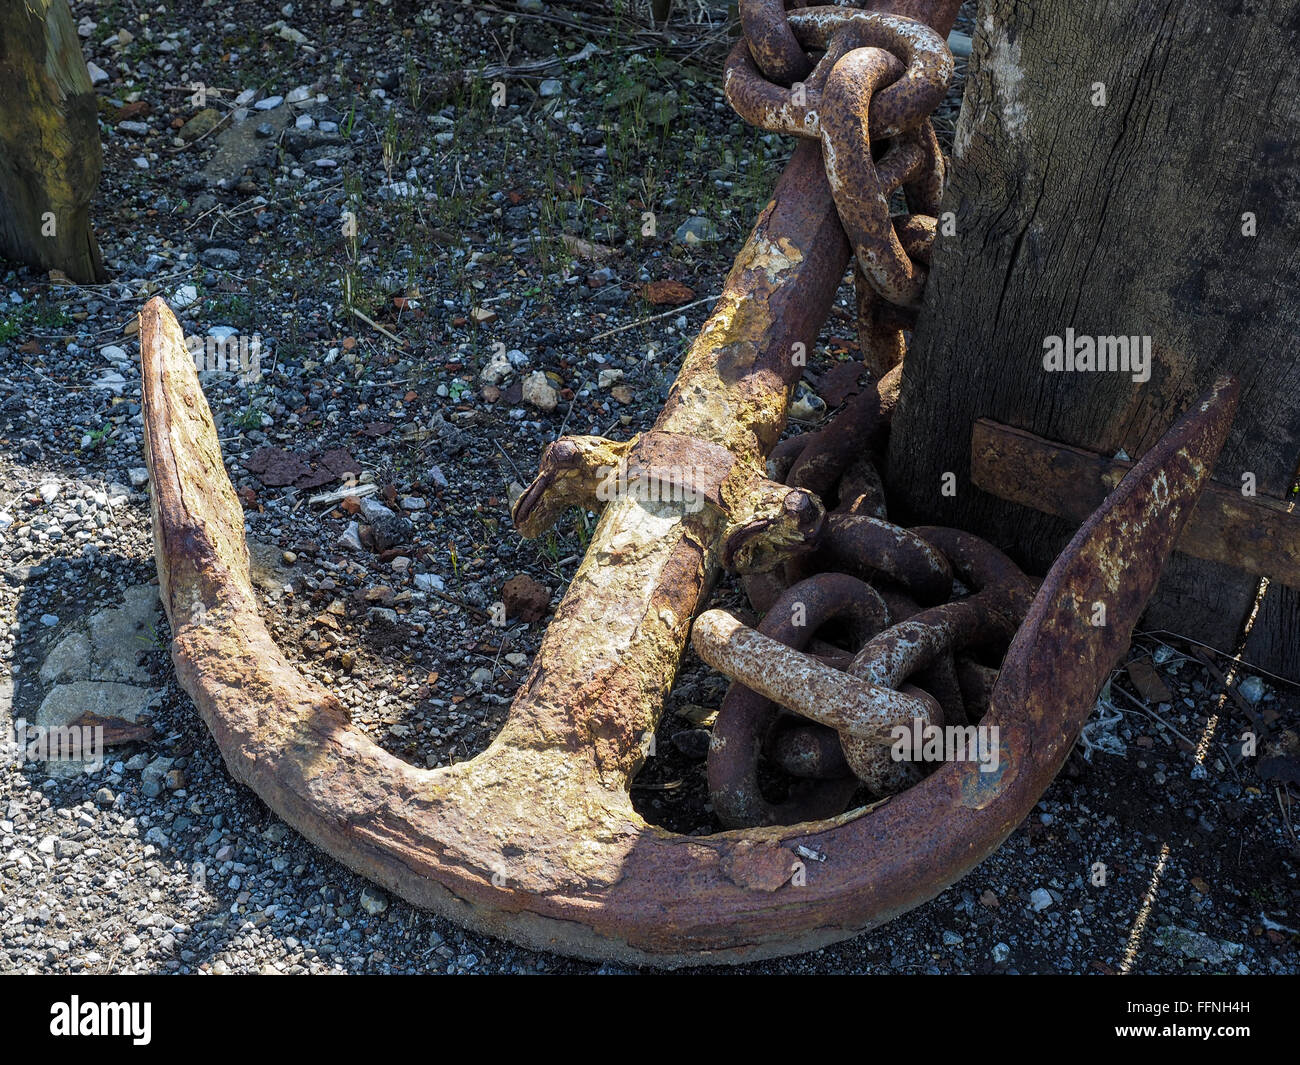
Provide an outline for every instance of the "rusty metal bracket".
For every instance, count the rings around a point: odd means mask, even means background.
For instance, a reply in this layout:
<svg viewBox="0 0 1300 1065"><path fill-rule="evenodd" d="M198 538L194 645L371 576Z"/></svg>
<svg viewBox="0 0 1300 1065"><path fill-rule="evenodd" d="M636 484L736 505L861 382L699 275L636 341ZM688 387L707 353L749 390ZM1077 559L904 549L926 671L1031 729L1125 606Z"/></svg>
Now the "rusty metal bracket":
<svg viewBox="0 0 1300 1065"><path fill-rule="evenodd" d="M987 419L978 419L972 430L971 475L973 485L999 498L1077 522L1091 512L1134 464L1046 439ZM1300 515L1279 499L1240 492L1216 482L1210 482L1175 546L1175 552L1223 564L1300 589Z"/></svg>

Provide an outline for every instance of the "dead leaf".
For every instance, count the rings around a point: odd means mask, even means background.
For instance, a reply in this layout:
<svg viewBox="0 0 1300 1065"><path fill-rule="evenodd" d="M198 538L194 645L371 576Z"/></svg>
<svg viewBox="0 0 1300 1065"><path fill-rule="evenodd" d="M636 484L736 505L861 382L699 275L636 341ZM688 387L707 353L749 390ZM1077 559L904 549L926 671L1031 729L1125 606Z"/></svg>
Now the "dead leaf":
<svg viewBox="0 0 1300 1065"><path fill-rule="evenodd" d="M602 261L609 258L616 257L621 253L615 248L588 241L574 235L565 233L560 236L568 252L578 258L593 261Z"/></svg>
<svg viewBox="0 0 1300 1065"><path fill-rule="evenodd" d="M243 465L267 487L293 486L299 489L319 488L345 476L360 473L360 464L346 450L338 449L305 455L275 447L263 447L254 452Z"/></svg>
<svg viewBox="0 0 1300 1065"><path fill-rule="evenodd" d="M1143 699L1153 704L1172 703L1173 695L1149 659L1141 658L1128 662L1127 669L1130 679Z"/></svg>
<svg viewBox="0 0 1300 1065"><path fill-rule="evenodd" d="M688 302L695 298L695 291L680 281L669 279L663 279L650 282L643 287L642 292L643 297L652 305L669 306L677 306Z"/></svg>
<svg viewBox="0 0 1300 1065"><path fill-rule="evenodd" d="M147 101L139 100L124 105L116 112L115 121L119 123L123 121L150 116L152 110L151 105Z"/></svg>
<svg viewBox="0 0 1300 1065"><path fill-rule="evenodd" d="M245 468L267 486L274 487L288 486L294 484L299 478L307 476L311 471L310 465L301 455L276 447L262 447L255 451L244 463Z"/></svg>
<svg viewBox="0 0 1300 1065"><path fill-rule="evenodd" d="M361 465L346 449L332 449L321 454L319 460L321 464L338 478L361 473Z"/></svg>

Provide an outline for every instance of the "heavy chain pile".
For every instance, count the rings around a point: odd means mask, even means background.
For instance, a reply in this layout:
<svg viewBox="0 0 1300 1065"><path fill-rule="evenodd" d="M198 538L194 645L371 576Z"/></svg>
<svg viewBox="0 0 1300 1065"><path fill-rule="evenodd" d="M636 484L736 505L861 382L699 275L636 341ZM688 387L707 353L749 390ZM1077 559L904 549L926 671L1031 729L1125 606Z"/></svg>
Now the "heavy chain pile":
<svg viewBox="0 0 1300 1065"><path fill-rule="evenodd" d="M939 527L905 528L889 521L878 468L897 371L873 389L859 395L823 430L790 438L776 449L770 464L787 485L814 491L827 505L827 514L807 550L769 572L746 574L743 585L754 609L765 615L755 630L723 610L708 610L695 623L692 642L703 661L734 680L714 725L708 764L709 786L715 813L728 828L793 823L840 814L862 785L879 798L909 787L935 765L893 757L894 729L976 725L987 711L999 664L1031 601L1036 586L999 549L968 533ZM768 802L759 784L762 763L791 785L787 802Z"/></svg>
<svg viewBox="0 0 1300 1065"><path fill-rule="evenodd" d="M904 336L924 287L946 167L928 116L947 90L953 63L943 39L925 25L900 16L828 6L786 12L779 0L741 0L744 37L726 61L726 97L742 117L765 129L819 140L836 208L856 254L862 348L877 385L855 396L825 429L786 440L771 456L769 475L817 496L828 507L824 522L802 552L767 573L747 573L744 584L753 607L765 616L756 630L722 610L707 611L694 624L693 643L703 660L734 680L715 723L707 770L714 811L728 828L797 822L840 814L862 786L883 797L916 783L927 765L891 756L893 728L976 724L987 710L1001 656L1027 611L1035 585L997 548L967 533L935 527L907 529L889 522L879 467L901 368ZM762 764L791 784L785 802L768 801L760 785ZM901 187L911 213L891 218L888 198Z"/></svg>

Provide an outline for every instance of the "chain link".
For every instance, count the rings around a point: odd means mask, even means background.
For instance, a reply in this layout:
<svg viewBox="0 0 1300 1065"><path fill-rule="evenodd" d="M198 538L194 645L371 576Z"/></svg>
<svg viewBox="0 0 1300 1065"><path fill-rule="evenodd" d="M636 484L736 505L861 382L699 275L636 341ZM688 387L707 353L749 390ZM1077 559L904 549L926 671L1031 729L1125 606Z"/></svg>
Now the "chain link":
<svg viewBox="0 0 1300 1065"><path fill-rule="evenodd" d="M729 55L724 71L724 90L731 106L746 121L762 129L819 141L837 212L852 245L861 277L858 300L864 356L873 370L882 375L902 358L900 328L909 328L925 284L947 167L928 117L946 94L954 63L945 41L926 25L903 16L830 6L785 10L780 0L741 0L740 11L744 36ZM901 187L910 213L891 217L889 199Z"/></svg>

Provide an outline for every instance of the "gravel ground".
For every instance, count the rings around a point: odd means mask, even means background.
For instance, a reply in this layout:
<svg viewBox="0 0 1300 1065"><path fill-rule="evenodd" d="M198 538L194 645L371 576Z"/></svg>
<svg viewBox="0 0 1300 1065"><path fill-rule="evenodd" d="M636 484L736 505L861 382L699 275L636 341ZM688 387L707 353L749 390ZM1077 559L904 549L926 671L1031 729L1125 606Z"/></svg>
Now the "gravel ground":
<svg viewBox="0 0 1300 1065"><path fill-rule="evenodd" d="M546 623L522 621L503 584L522 574L541 603L558 603L591 534L592 516L574 514L542 541L521 542L508 521L511 487L528 481L542 447L563 431L626 436L648 426L790 146L740 125L720 97L726 12L698 4L660 38L598 13L605 5L408 3L288 5L178 1L161 9L118 0L72 4L99 92L106 171L93 212L112 282L79 289L21 270L0 277L0 720L66 724L89 710L114 719L118 733L101 766L13 758L0 769L0 972L613 972L470 934L387 896L314 850L231 778L170 669L152 562L134 315L148 295L163 294L208 360L203 380L243 504L271 631L305 671L333 687L375 741L414 763L435 767L474 756L499 728ZM1112 679L1064 772L1002 849L957 886L885 928L811 955L742 967L751 972L1297 972L1297 841L1291 814L1300 702L1295 689L1243 674L1225 697L1226 662L1170 635L1149 634ZM683 832L717 829L706 803L700 727L725 691L725 681L688 659L635 794L644 817ZM853 354L852 291L847 285L810 364L810 379ZM960 84L937 121L950 142ZM513 608L506 628L490 622L503 596ZM1231 746L1248 729L1260 736L1255 753Z"/></svg>

